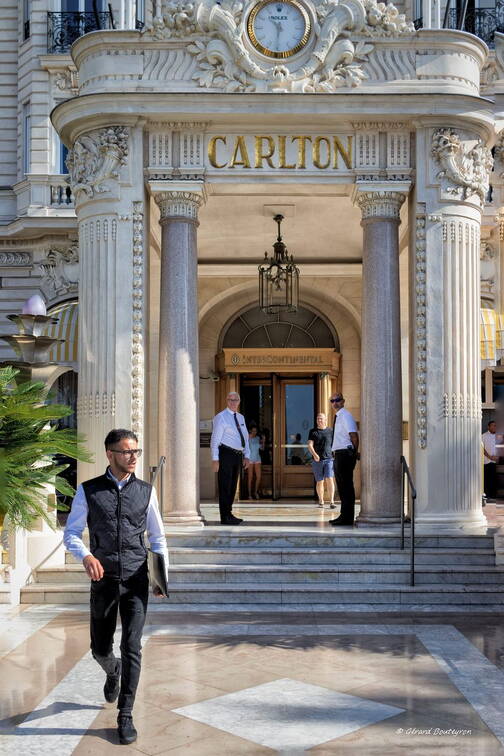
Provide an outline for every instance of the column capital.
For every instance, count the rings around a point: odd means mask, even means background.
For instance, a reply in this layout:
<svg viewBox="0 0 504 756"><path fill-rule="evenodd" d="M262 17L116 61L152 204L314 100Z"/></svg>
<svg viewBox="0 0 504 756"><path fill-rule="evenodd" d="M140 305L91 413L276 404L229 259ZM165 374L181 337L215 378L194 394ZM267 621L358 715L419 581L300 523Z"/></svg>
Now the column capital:
<svg viewBox="0 0 504 756"><path fill-rule="evenodd" d="M190 221L197 222L199 208L206 203L206 196L205 185L200 182L169 182L169 188L167 189L166 182L150 182L150 187L154 198L160 209L160 224L173 219L180 219Z"/></svg>
<svg viewBox="0 0 504 756"><path fill-rule="evenodd" d="M366 189L357 188L354 197L354 203L360 207L363 221L370 219L400 220L400 209L407 196L407 191L388 190L380 189L373 190L366 187Z"/></svg>

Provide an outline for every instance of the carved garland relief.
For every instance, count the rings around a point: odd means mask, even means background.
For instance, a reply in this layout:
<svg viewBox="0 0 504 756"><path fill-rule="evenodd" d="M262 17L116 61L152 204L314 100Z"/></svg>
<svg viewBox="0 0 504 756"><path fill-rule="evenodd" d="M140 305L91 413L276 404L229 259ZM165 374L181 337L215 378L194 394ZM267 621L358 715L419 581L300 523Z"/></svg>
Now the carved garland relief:
<svg viewBox="0 0 504 756"><path fill-rule="evenodd" d="M378 3L374 0L322 0L311 6L314 24L314 40L311 47L307 46L306 53L289 62L270 59L257 53L247 39L246 26L250 5L235 0L203 0L191 3L174 0L165 0L162 9L146 32L158 39L191 39L186 49L197 60L199 70L192 75L201 87L222 89L228 92L257 92L261 91L330 93L342 88L357 87L366 76L363 66L374 46L365 39L355 42L349 39L350 31L369 39L415 34L414 26L392 4Z"/></svg>
<svg viewBox="0 0 504 756"><path fill-rule="evenodd" d="M493 166L493 159L490 151L480 139L472 149L465 146L456 131L450 128L442 128L433 133L431 154L441 170L437 173L437 177L444 180L444 190L458 199L465 200L472 196L476 195L483 205L489 187L489 176Z"/></svg>
<svg viewBox="0 0 504 756"><path fill-rule="evenodd" d="M107 128L89 132L79 137L76 141L67 158L67 164L70 175L70 184L74 195L77 201L81 199L83 195L91 199L95 194L105 193L110 190L109 180L118 178L120 167L126 164L128 155L128 129L122 126L112 126Z"/></svg>

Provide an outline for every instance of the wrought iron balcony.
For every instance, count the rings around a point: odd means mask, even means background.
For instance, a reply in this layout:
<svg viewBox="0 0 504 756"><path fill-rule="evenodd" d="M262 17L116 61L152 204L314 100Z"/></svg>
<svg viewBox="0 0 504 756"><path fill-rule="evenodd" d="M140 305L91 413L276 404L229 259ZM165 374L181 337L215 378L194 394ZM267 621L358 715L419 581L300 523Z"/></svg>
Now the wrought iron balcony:
<svg viewBox="0 0 504 756"><path fill-rule="evenodd" d="M464 25L462 30L473 34L483 40L490 48L495 48L494 37L495 32L504 32L504 2L495 2L495 8L475 9L468 9L466 13ZM455 7L449 10L447 27L451 29L459 28L459 11Z"/></svg>
<svg viewBox="0 0 504 756"><path fill-rule="evenodd" d="M68 53L73 42L82 36L90 32L102 29L110 29L114 28L112 15L110 11L100 12L79 12L48 12L48 53L53 54L63 54Z"/></svg>

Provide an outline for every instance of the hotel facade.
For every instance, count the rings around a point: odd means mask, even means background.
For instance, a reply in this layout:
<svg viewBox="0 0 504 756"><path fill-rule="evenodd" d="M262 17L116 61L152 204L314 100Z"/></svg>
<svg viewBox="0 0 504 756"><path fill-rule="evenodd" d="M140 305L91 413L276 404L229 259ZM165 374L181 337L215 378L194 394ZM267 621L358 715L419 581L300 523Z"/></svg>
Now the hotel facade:
<svg viewBox="0 0 504 756"><path fill-rule="evenodd" d="M2 30L0 240L0 330L5 336L16 330L6 315L19 313L28 296L41 295L55 320L49 334L61 339L49 356L65 370L54 385L61 399L75 406L78 431L85 435L96 462L79 466L79 481L104 470L103 438L111 427L133 428L140 438L144 476L165 456L162 514L169 525L203 525L199 501L216 497L209 445L212 417L225 406L226 393L238 390L247 422L257 424L264 438L264 493L275 501L313 494L311 467L303 465L307 435L319 410L332 416L328 399L334 390L342 390L348 408L359 422L362 457L356 474L361 503L358 525L397 524L401 505L401 453L407 458L418 491L416 526L429 532L455 528L477 533L486 525L481 498L481 422L493 415L500 388L500 318L504 270L502 265L504 156L502 93L504 89L504 36L496 32L487 42L469 31L452 28L454 16L424 2L423 8L364 0L213 1L115 0L109 5L78 0L5 0ZM300 273L297 311L266 312L259 306L258 267L276 240L281 215L281 235ZM0 360L16 359L8 343L2 342Z"/></svg>

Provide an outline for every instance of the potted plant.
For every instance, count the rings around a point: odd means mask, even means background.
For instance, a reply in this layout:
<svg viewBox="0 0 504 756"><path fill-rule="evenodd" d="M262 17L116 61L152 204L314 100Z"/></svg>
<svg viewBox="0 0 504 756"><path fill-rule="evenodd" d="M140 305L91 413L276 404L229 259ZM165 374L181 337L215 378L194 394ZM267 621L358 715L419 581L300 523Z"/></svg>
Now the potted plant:
<svg viewBox="0 0 504 756"><path fill-rule="evenodd" d="M54 486L56 490L65 495L73 495L74 490L60 474L67 466L54 460L54 455L62 455L82 461L91 461L82 439L73 430L59 429L50 423L71 414L72 410L65 405L47 403L47 389L44 383L31 381L16 383L16 377L19 371L10 366L0 368L0 526L7 515L10 527L30 529L38 518L42 517L50 526L54 527L47 513L48 484Z"/></svg>

